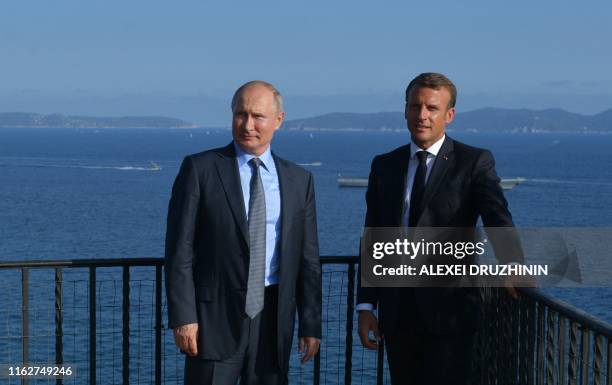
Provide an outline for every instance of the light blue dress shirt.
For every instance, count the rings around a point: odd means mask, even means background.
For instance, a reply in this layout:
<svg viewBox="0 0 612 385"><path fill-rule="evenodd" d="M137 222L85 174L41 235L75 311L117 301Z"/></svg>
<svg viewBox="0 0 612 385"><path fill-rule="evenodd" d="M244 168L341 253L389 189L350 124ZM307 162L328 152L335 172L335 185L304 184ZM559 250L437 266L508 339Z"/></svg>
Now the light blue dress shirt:
<svg viewBox="0 0 612 385"><path fill-rule="evenodd" d="M267 286L278 283L279 258L278 256L279 252L278 247L280 243L281 219L280 215L281 209L281 202L278 176L273 157L272 158L270 146L259 158L262 162L260 173L265 195L266 217L266 252L265 285ZM234 142L242 191L247 219L249 214L250 182L252 174L252 167L247 163L255 156L244 151Z"/></svg>

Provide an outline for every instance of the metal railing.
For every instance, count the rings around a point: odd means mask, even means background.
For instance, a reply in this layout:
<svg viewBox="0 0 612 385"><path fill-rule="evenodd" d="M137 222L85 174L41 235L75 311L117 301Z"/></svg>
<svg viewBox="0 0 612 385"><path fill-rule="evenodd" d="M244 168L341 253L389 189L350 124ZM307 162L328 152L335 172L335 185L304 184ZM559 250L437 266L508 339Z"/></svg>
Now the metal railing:
<svg viewBox="0 0 612 385"><path fill-rule="evenodd" d="M136 258L132 259L109 259L9 262L0 263L0 364L19 364L36 362L77 364L77 372L73 379L57 380L56 384L69 383L110 384L121 383L182 383L182 357L174 346L171 333L165 329L166 309L162 274L163 258ZM612 384L612 326L569 305L533 289L521 289L521 300L513 300L498 289L482 289L483 324L477 336L477 358L474 370L474 382L484 384ZM323 266L323 344L313 363L305 367L299 365L297 352L293 351L290 372L290 383L335 384L383 384L389 382L382 343L378 352L367 351L361 347L356 332L355 298L357 257L324 257L320 258ZM10 379L9 383L17 383L21 380Z"/></svg>
<svg viewBox="0 0 612 385"><path fill-rule="evenodd" d="M483 331L479 333L477 346L480 354L479 376L481 384L527 384L531 385L574 384L612 384L612 325L598 319L564 302L546 295L537 289L521 288L521 300L514 301L501 290L491 290L483 295L485 303L483 314Z"/></svg>
<svg viewBox="0 0 612 385"><path fill-rule="evenodd" d="M0 263L0 270L17 269L21 270L21 294L20 303L13 297L9 295L9 288L4 288L4 293L9 299L1 302L0 307L9 320L12 307L18 303L21 313L21 335L17 337L21 342L21 361L6 362L3 359L1 363L15 365L39 361L40 357L30 357L31 341L41 331L33 331L31 327L31 310L35 308L31 305L32 297L30 291L32 284L31 276L34 270L52 269L54 276L53 282L54 360L44 362L60 365L66 362L64 358L64 326L67 309L64 303L65 297L64 289L67 282L78 283L82 277L69 281L64 280L64 269L86 269L87 281L87 317L88 327L87 368L89 384L96 384L99 378L97 371L97 346L100 335L98 325L98 321L103 310L99 301L98 270L105 268L121 268L122 302L121 309L122 325L121 329L122 351L122 382L128 385L130 381L130 318L131 314L130 269L137 267L154 267L154 306L155 312L153 328L154 332L154 384L161 384L162 354L162 276L163 258L136 258L134 259L110 259L8 262ZM11 346L10 336L3 336L5 344L0 344L0 351L6 352ZM82 306L72 307L74 314ZM8 279L9 287L15 283ZM35 285L41 286L41 282L34 281ZM49 334L42 333L45 338ZM26 378L22 383L28 383ZM76 302L79 298L72 298ZM57 383L64 383L61 379ZM69 362L75 364L74 360ZM76 333L72 336L76 338Z"/></svg>

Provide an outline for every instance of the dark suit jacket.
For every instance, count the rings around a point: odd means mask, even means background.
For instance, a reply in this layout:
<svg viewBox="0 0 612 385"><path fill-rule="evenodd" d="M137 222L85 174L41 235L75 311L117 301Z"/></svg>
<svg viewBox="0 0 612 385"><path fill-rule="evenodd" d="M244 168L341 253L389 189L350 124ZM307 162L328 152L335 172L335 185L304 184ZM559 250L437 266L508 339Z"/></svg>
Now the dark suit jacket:
<svg viewBox="0 0 612 385"><path fill-rule="evenodd" d="M203 152L185 157L174 184L168 211L165 258L166 287L170 328L197 322L199 326L198 346L200 358L218 360L230 357L237 349L245 313L245 305L249 262L248 227L234 146L232 145ZM273 154L278 175L281 199L281 232L279 252L278 345L279 366L286 370L293 332L295 312L297 307L299 320L299 336L321 337L321 277L317 233L313 178L310 172Z"/></svg>
<svg viewBox="0 0 612 385"><path fill-rule="evenodd" d="M422 212L416 227L445 227L474 228L480 215L485 227L510 227L514 233L513 222L496 173L493 156L489 151L466 145L447 136L437 156L426 185ZM379 306L379 325L383 332L390 333L396 330L401 311L409 312L415 323L409 327L424 328L429 332L439 334L475 331L478 326L479 294L476 288L376 288L359 287L357 303L371 303ZM400 227L406 184L406 176L411 147L407 145L373 159L366 197L367 209L365 227ZM500 262L506 263L512 261L523 262L520 247L513 249L501 249L495 246L500 243L492 240L493 247ZM409 301L415 309L401 309L400 304L406 304L405 295L414 296Z"/></svg>

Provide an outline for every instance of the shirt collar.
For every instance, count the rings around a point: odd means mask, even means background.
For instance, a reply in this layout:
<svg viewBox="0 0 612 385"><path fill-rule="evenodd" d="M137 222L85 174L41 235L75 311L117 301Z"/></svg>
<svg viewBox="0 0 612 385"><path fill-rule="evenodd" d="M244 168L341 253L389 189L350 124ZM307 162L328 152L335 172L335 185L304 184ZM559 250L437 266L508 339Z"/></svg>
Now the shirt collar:
<svg viewBox="0 0 612 385"><path fill-rule="evenodd" d="M441 148L446 136L445 137L445 133L441 138L428 148L427 149L423 149L419 147L411 140L410 145L410 159L415 159L416 157L416 153L420 151L424 151L426 150L427 152L435 157L439 152Z"/></svg>
<svg viewBox="0 0 612 385"><path fill-rule="evenodd" d="M246 164L253 158L255 158L255 156L245 151L234 141L233 143L235 150L239 168ZM269 171L272 169L273 163L273 158L271 152L271 146L267 146L269 147L258 157L262 162L265 169Z"/></svg>

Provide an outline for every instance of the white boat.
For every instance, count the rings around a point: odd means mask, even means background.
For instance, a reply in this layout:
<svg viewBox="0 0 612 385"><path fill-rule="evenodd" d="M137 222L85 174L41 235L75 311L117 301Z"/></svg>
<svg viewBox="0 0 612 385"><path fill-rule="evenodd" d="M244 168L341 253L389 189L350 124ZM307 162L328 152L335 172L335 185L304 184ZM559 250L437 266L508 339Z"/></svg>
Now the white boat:
<svg viewBox="0 0 612 385"><path fill-rule="evenodd" d="M161 166L152 161L150 161L150 168L149 166L148 170L153 171L159 171L161 170Z"/></svg>
<svg viewBox="0 0 612 385"><path fill-rule="evenodd" d="M368 178L358 177L338 177L337 182L339 187L367 187L368 183ZM500 181L500 184L503 190L509 190L526 180L525 178L520 177L516 178L505 178Z"/></svg>
<svg viewBox="0 0 612 385"><path fill-rule="evenodd" d="M298 165L303 166L318 167L322 166L322 162L318 161L314 162L306 163L298 163Z"/></svg>
<svg viewBox="0 0 612 385"><path fill-rule="evenodd" d="M516 186L517 185L525 181L527 179L520 177L516 177L518 178L511 178L501 179L501 180L500 184L503 190L509 190Z"/></svg>

